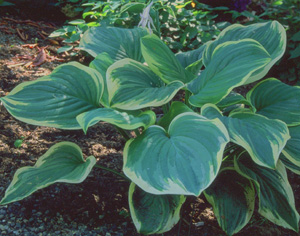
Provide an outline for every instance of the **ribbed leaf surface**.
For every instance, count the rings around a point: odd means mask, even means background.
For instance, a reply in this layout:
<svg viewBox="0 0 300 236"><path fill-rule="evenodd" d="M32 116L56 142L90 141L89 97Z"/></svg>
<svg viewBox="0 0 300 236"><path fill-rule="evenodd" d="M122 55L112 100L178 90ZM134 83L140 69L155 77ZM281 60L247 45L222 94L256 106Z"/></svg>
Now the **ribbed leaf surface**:
<svg viewBox="0 0 300 236"><path fill-rule="evenodd" d="M109 101L110 107L125 110L135 110L152 106L160 106L170 101L180 89L184 86L182 82L178 81L175 81L165 86L158 76L151 71L148 67L136 61L129 59L123 59L110 66L107 72L107 82L109 97Z"/></svg>
<svg viewBox="0 0 300 236"><path fill-rule="evenodd" d="M83 158L81 150L76 144L69 142L61 142L53 146L42 156L41 156L33 167L26 166L19 169L16 172L11 183L7 189L3 198L0 203L2 205L21 200L38 190L57 182L72 183L80 183L85 180L96 162L96 160L92 155L85 160Z"/></svg>
<svg viewBox="0 0 300 236"><path fill-rule="evenodd" d="M247 98L257 110L257 113L265 116L271 119L279 119L285 122L289 126L295 126L300 125L300 87L293 87L283 83L275 78L270 78L263 81L258 84L251 90L247 93Z"/></svg>
<svg viewBox="0 0 300 236"><path fill-rule="evenodd" d="M140 39L144 36L148 34L147 30L143 28L139 28L129 29L113 27L92 27L86 31L80 41L79 48L87 52L94 57L95 57L99 54L104 52L108 53L110 57L114 60L120 60L126 58L130 58L142 62L143 58L141 54L140 43Z"/></svg>
<svg viewBox="0 0 300 236"><path fill-rule="evenodd" d="M205 67L212 63L212 59L215 48L216 48L221 44L228 41L236 41L249 38L258 41L268 52L272 59L263 67L256 70L244 83L245 84L251 83L260 79L264 77L272 66L281 58L285 51L286 45L286 32L283 26L279 22L275 21L269 21L271 22L259 23L253 24L248 26L244 26L237 24L232 25L228 27L220 33L217 39L210 44L206 49L204 53L203 60Z"/></svg>
<svg viewBox="0 0 300 236"><path fill-rule="evenodd" d="M193 195L198 196L202 191L208 187L217 175L222 159L224 148L229 139L226 129L222 123L218 120L209 120L195 113L189 112L176 116L170 125L168 131L159 126L151 126L139 136L135 139L127 141L124 151L124 162L123 171L131 180L145 191L154 194L174 194Z"/></svg>
<svg viewBox="0 0 300 236"><path fill-rule="evenodd" d="M226 169L226 170L220 172L216 179L209 188L204 191L205 196L209 203L213 206L213 210L218 222L220 226L228 235L232 235L238 232L248 223L252 216L254 210L255 196L255 191L254 187L251 182L247 179L238 174L235 170Z"/></svg>
<svg viewBox="0 0 300 236"><path fill-rule="evenodd" d="M264 48L256 41L249 39L246 39L235 42L228 42L218 45L214 51L210 62L200 76L188 84L188 88L194 95L190 97L189 101L193 106L200 107L207 103L211 103L215 104L228 95L232 89L241 85L250 77L253 72L269 63L270 59L270 56Z"/></svg>
<svg viewBox="0 0 300 236"><path fill-rule="evenodd" d="M139 233L146 234L163 233L170 230L180 219L180 210L182 205L185 201L185 197L181 195L155 195L145 192L132 183L129 190L129 204L131 216L136 228Z"/></svg>
<svg viewBox="0 0 300 236"><path fill-rule="evenodd" d="M292 189L288 181L285 166L279 161L278 161L276 170L269 169L255 164L247 154L248 153L244 153L235 160L235 165L239 172L244 176L252 180L253 181L257 191L259 200L259 213L275 224L291 229L298 232L299 228L298 221L299 223L299 215L295 208L295 203Z"/></svg>
<svg viewBox="0 0 300 236"><path fill-rule="evenodd" d="M76 116L82 113L99 107L101 96L103 92L103 80L101 74L92 68L86 67L76 62L72 62L58 67L49 75L33 81L23 83L14 88L6 97L0 98L9 113L17 119L24 122L35 125L46 126L64 129L81 129L76 120Z"/></svg>

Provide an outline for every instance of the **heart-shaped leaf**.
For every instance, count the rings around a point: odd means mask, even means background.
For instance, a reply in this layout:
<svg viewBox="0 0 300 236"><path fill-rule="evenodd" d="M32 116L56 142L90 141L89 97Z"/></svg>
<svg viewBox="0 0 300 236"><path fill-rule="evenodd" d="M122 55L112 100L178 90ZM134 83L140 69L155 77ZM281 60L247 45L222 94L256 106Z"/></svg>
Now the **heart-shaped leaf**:
<svg viewBox="0 0 300 236"><path fill-rule="evenodd" d="M99 107L100 99L103 92L103 79L100 73L93 69L82 65L76 62L71 62L58 67L49 75L33 81L23 83L14 88L6 97L0 98L9 113L17 119L27 123L35 125L46 126L64 129L81 129L76 119L77 115L82 113Z"/></svg>
<svg viewBox="0 0 300 236"><path fill-rule="evenodd" d="M238 232L248 223L252 216L254 210L255 196L255 191L252 183L248 179L243 177L237 173L234 169L225 169L221 170L214 182L204 192L205 196L209 203L213 206L213 210L218 222L220 226L228 235L232 235Z"/></svg>
<svg viewBox="0 0 300 236"><path fill-rule="evenodd" d="M243 84L251 75L256 70L266 65L271 60L269 55L267 52L258 42L251 39L245 39L240 41L228 42L218 45L214 51L211 60L211 62L200 75L200 76L188 84L188 89L194 94L190 97L189 101L193 106L200 107L207 103L211 103L215 104L228 95L232 89Z"/></svg>
<svg viewBox="0 0 300 236"><path fill-rule="evenodd" d="M187 71L185 69L180 63L173 53L155 34L145 36L141 40L141 47L143 56L146 62L153 72L159 76L164 82L168 84L174 81L181 81L186 84L195 77Z"/></svg>
<svg viewBox="0 0 300 236"><path fill-rule="evenodd" d="M203 60L205 67L212 63L213 64L212 57L213 59L214 50L221 44L228 41L237 41L248 38L253 39L257 41L264 47L271 57L271 59L266 65L262 67L257 69L244 83L245 84L251 83L260 79L264 77L268 72L273 65L281 58L285 51L286 45L286 31L280 23L276 21L269 21L271 22L258 23L246 26L235 24L228 27L219 34L218 38L207 46L203 56Z"/></svg>
<svg viewBox="0 0 300 236"><path fill-rule="evenodd" d="M93 68L99 72L102 75L103 79L103 88L104 86L103 94L100 101L103 106L105 107L109 107L108 95L106 79L106 74L107 70L114 62L114 60L106 53L99 53L101 54L97 55L95 59L90 63L89 67Z"/></svg>
<svg viewBox="0 0 300 236"><path fill-rule="evenodd" d="M245 152L235 159L235 166L239 173L253 181L258 194L259 202L259 208L258 210L261 215L265 217L272 222L283 227L294 230L294 231L298 232L299 228L298 221L299 223L299 215L295 208L295 204L293 192L291 187L288 181L285 167L279 160L277 164L276 170L269 169L258 165L253 162L246 152Z"/></svg>
<svg viewBox="0 0 300 236"><path fill-rule="evenodd" d="M154 124L156 120L156 114L152 111L144 111L146 112L136 111L131 112L119 111L108 108L99 108L94 110L83 113L77 116L77 120L80 125L86 134L88 127L89 127L94 125L100 121L105 121L112 124L117 126L123 129L131 130L136 129L143 126L146 130L149 126Z"/></svg>
<svg viewBox="0 0 300 236"><path fill-rule="evenodd" d="M275 78L270 78L263 81L258 84L252 89L247 93L247 98L257 110L257 113L267 117L271 119L279 119L285 122L289 126L295 126L300 125L300 87L293 87L283 83Z"/></svg>
<svg viewBox="0 0 300 236"><path fill-rule="evenodd" d="M181 195L154 195L146 192L142 190L132 183L129 190L129 206L132 219L138 232L144 234L153 234L155 233L160 234L170 230L180 219L180 210L182 205L185 201L185 197Z"/></svg>
<svg viewBox="0 0 300 236"><path fill-rule="evenodd" d="M107 71L107 84L109 95L109 101L110 107L125 110L135 110L152 106L160 106L170 101L180 89L184 86L182 82L178 81L175 81L165 86L163 82L146 66L136 61L129 59L124 59L114 63Z"/></svg>
<svg viewBox="0 0 300 236"><path fill-rule="evenodd" d="M92 27L85 32L80 41L79 48L87 52L94 57L95 57L99 54L104 52L108 53L110 57L114 60L120 60L126 58L130 58L137 61L143 61L143 58L141 54L140 43L140 39L144 36L148 34L147 30L143 28L139 28L129 29L113 27Z"/></svg>
<svg viewBox="0 0 300 236"><path fill-rule="evenodd" d="M275 169L278 158L288 139L290 138L288 129L285 123L279 120L272 120L260 115L251 113L247 109L245 113L241 110L236 112L231 113L229 117L219 117L226 127L229 133L231 141L245 148L253 160L259 165ZM202 108L202 115L203 115L211 119L217 117L218 109L214 106L207 105ZM215 112L211 111L216 108Z"/></svg>
<svg viewBox="0 0 300 236"><path fill-rule="evenodd" d="M26 166L19 169L16 172L11 183L7 189L3 198L0 203L2 205L21 200L38 190L57 182L72 183L80 183L85 180L96 162L95 158L91 156L84 160L81 150L76 144L69 142L61 142L53 146L42 156L41 156L33 167Z"/></svg>
<svg viewBox="0 0 300 236"><path fill-rule="evenodd" d="M139 136L135 139L128 140L124 149L124 162L123 171L131 180L145 191L154 194L174 194L193 195L197 196L212 183L218 172L222 159L224 149L229 140L228 134L224 125L218 120L209 120L195 113L189 112L176 116L169 126L168 132L159 126L151 126Z"/></svg>

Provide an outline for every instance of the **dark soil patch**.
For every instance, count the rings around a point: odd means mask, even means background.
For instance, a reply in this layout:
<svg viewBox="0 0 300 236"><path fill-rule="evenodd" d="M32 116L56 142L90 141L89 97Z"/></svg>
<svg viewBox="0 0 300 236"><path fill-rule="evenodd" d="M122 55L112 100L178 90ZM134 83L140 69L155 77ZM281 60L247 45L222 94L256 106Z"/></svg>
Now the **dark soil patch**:
<svg viewBox="0 0 300 236"><path fill-rule="evenodd" d="M121 178L103 170L94 169L85 182L76 185L66 184L54 184L42 190L38 191L24 200L5 206L0 206L0 235L129 235L138 235L130 218L127 199L129 183ZM97 158L97 163L119 172L122 172L122 152L125 142L112 125L105 123L100 123L90 128L86 136L82 131L68 131L52 128L31 126L16 120L0 105L0 197L2 198L16 170L21 167L34 165L37 159L56 143L63 141L70 141L79 145L82 149L85 157L92 155ZM55 55L56 46L50 45L48 40L40 37L35 26L25 23L18 24L11 20L0 18L0 24L10 29L11 33L0 31L0 97L4 96L16 86L22 82L36 79L51 72L56 66L72 58ZM188 198L182 210L182 220L169 232L164 236L183 235L225 235L217 224L211 207L202 195L198 198ZM299 235L293 232L274 225L263 219L256 213L251 221L238 235L256 235L267 236ZM30 68L25 66L32 58L38 54L38 48L21 47L26 43L34 43L37 36L40 47L45 46L54 48L48 53L53 57L58 57L58 59L52 59L37 67ZM289 172L289 178L294 191L297 208L300 212L300 177ZM18 35L15 28L20 28L29 35L28 41L23 42ZM21 138L25 140L20 148L15 148L14 141ZM8 17L18 21L23 19L10 16ZM85 57L76 57L80 61L84 61ZM36 22L43 25L43 22Z"/></svg>

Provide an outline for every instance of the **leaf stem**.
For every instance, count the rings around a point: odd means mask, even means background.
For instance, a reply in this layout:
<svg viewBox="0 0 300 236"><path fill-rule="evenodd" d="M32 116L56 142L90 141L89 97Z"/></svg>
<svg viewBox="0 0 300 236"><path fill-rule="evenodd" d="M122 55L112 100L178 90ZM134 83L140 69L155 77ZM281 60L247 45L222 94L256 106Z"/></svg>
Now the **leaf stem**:
<svg viewBox="0 0 300 236"><path fill-rule="evenodd" d="M185 101L184 99L185 104L189 107L191 107L191 105L189 103L189 99L191 95L191 92L187 90L185 90L185 99L184 97Z"/></svg>
<svg viewBox="0 0 300 236"><path fill-rule="evenodd" d="M131 139L129 135L128 135L126 131L116 126L115 127L119 133L123 136L123 137L127 142L130 138Z"/></svg>
<svg viewBox="0 0 300 236"><path fill-rule="evenodd" d="M130 181L126 176L114 170L103 166L98 164L95 164L94 167L104 170L108 171L114 174L119 176L128 181Z"/></svg>

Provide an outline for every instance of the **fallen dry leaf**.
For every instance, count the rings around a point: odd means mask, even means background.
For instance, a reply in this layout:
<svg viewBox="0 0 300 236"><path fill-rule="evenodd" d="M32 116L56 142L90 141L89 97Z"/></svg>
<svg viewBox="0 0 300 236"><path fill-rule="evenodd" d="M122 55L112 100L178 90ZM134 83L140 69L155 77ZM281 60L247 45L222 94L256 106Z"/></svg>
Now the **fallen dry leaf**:
<svg viewBox="0 0 300 236"><path fill-rule="evenodd" d="M33 66L38 66L46 62L47 58L47 54L46 53L45 48L41 48L37 56L33 61L33 65L32 63Z"/></svg>

